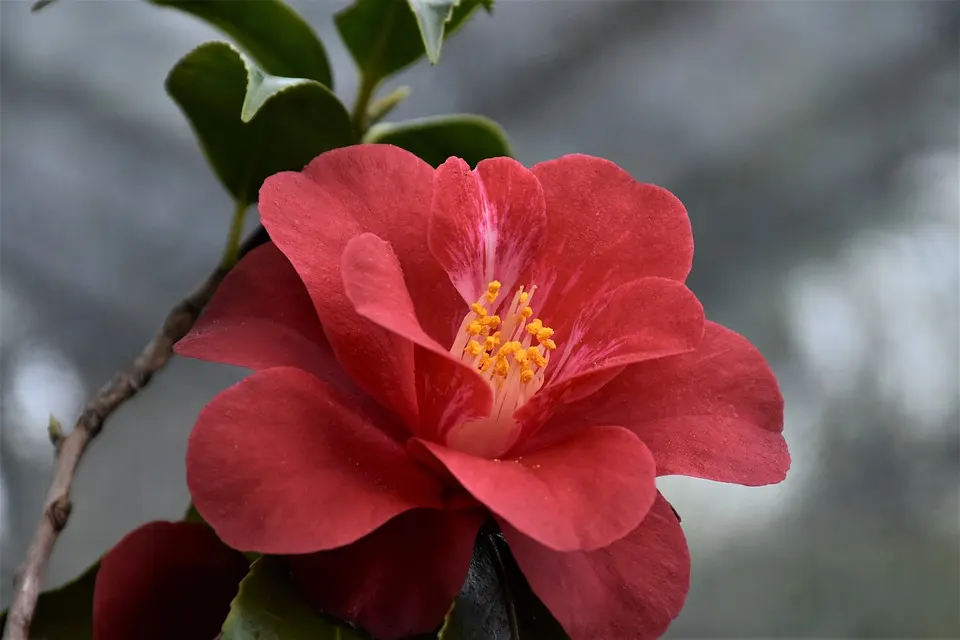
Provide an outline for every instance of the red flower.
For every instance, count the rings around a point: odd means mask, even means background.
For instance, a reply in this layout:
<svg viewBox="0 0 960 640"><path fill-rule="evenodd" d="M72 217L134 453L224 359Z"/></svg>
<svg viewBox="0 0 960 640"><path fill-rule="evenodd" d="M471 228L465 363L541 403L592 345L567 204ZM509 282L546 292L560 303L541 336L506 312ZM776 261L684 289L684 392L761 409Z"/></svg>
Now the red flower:
<svg viewBox="0 0 960 640"><path fill-rule="evenodd" d="M150 522L130 533L102 558L95 585L93 611L93 640L171 640L210 640L218 635L241 580L247 574L248 564L243 555L225 546L208 527L200 523L176 522Z"/></svg>
<svg viewBox="0 0 960 640"><path fill-rule="evenodd" d="M256 373L218 396L201 412L187 450L188 483L197 508L225 542L236 549L288 555L305 592L325 611L357 622L378 637L394 638L435 628L463 583L478 528L489 513L495 517L532 587L575 640L657 637L680 611L688 587L689 557L681 528L654 484L657 475L682 474L752 485L780 482L790 465L782 431L782 400L772 373L758 352L739 335L703 319L702 307L685 285L694 246L682 203L664 189L639 183L609 161L574 154L527 169L505 157L481 162L474 171L456 158L435 169L396 147L374 145L336 149L317 158L301 173L282 173L267 180L260 193L261 218L274 243L250 253L228 277L194 331L177 346L183 355L252 368Z"/></svg>

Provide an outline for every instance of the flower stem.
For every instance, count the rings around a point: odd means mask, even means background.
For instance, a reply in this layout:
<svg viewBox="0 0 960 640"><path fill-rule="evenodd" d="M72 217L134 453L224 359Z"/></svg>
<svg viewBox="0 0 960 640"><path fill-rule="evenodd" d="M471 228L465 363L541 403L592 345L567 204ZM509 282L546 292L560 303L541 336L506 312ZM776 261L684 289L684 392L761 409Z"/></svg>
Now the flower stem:
<svg viewBox="0 0 960 640"><path fill-rule="evenodd" d="M351 120L358 137L362 138L366 132L367 122L367 114L371 100L379 82L373 74L363 73L361 77L356 99L351 117Z"/></svg>
<svg viewBox="0 0 960 640"><path fill-rule="evenodd" d="M237 200L233 216L228 233L226 244L224 248L220 263L221 268L227 270L233 267L238 260L240 244L242 233L244 227L245 215L249 205L242 200Z"/></svg>

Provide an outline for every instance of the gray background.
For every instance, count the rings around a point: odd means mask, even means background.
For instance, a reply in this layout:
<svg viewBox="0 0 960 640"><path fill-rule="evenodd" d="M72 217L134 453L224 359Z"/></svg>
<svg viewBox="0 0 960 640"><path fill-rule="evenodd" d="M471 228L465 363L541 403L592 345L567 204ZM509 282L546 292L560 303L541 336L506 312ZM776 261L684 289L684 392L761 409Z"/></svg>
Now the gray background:
<svg viewBox="0 0 960 640"><path fill-rule="evenodd" d="M439 67L418 66L396 79L415 90L393 119L460 111L483 113L502 122L525 164L576 151L609 157L643 180L663 184L685 201L693 222L698 248L691 283L712 317L750 337L770 359L783 385L794 468L781 486L753 489L668 478L660 486L682 514L694 557L692 590L686 610L669 632L675 637L960 637L960 431L958 427L958 140L960 5L955 2L540 2L507 0L445 44ZM207 274L219 253L232 207L161 84L168 69L195 44L220 36L193 18L132 1L68 2L31 16L27 2L0 1L0 132L2 432L0 436L0 598L8 604L12 576L39 515L53 460L44 429L50 412L69 424L86 396L137 352L174 301ZM85 459L76 485L76 507L46 576L50 587L76 574L132 527L150 519L179 517L187 503L183 459L185 440L199 407L241 373L214 365L177 360L139 399L120 410ZM335 36L331 15L343 2L295 2L326 42L340 95L351 102L356 86L354 66Z"/></svg>

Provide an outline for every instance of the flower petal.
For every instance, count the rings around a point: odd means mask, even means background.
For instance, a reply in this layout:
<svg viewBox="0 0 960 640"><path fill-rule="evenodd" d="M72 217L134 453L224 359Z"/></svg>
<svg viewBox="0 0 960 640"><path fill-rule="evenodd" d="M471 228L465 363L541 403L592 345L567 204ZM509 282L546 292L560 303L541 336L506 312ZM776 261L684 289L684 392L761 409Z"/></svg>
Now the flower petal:
<svg viewBox="0 0 960 640"><path fill-rule="evenodd" d="M644 278L618 286L611 295L591 300L589 305L581 309L569 335L565 337L566 347L552 367L552 380L560 381L614 367L693 351L703 335L704 314L702 306L694 294L682 283L664 278Z"/></svg>
<svg viewBox="0 0 960 640"><path fill-rule="evenodd" d="M346 378L333 355L309 296L300 278L289 262L273 243L269 243L253 250L228 273L202 315L189 333L175 345L175 351L183 356L244 367L256 370L279 366L290 366L304 369L325 380L339 384Z"/></svg>
<svg viewBox="0 0 960 640"><path fill-rule="evenodd" d="M378 638L389 640L432 631L439 627L450 605L461 590L471 562L476 535L486 516L482 511L414 510L398 516L367 536L346 547L303 556L289 556L288 562L303 594L321 611L354 622Z"/></svg>
<svg viewBox="0 0 960 640"><path fill-rule="evenodd" d="M659 638L682 609L689 588L690 558L683 532L668 502L660 494L640 526L622 539L605 548L593 551L559 553L546 548L508 525L503 526L503 532L517 562L533 590L574 640L621 640L627 638L642 640Z"/></svg>
<svg viewBox="0 0 960 640"><path fill-rule="evenodd" d="M761 485L782 482L791 463L783 435L783 400L775 377L761 354L745 338L713 322L706 322L704 336L695 352L628 366L620 376L586 399L560 407L549 422L534 439L542 446L553 439L564 438L590 424L621 424L635 432L650 449L657 463L658 475L683 475L746 485Z"/></svg>
<svg viewBox="0 0 960 640"><path fill-rule="evenodd" d="M348 242L343 254L342 271L345 291L359 315L421 347L417 352L417 363L420 415L420 424L416 433L422 437L434 438L463 421L487 416L491 411L493 396L491 387L475 369L452 357L450 353L423 331L414 310L399 262L390 245L373 234L367 233L355 237Z"/></svg>
<svg viewBox="0 0 960 640"><path fill-rule="evenodd" d="M620 427L608 426L586 429L569 439L542 450L511 459L491 460L477 457L422 440L410 440L411 447L423 447L444 465L466 490L498 516L543 545L558 551L593 549L605 546L629 533L640 523L656 497L655 468L651 454L635 435Z"/></svg>
<svg viewBox="0 0 960 640"><path fill-rule="evenodd" d="M505 292L513 293L521 274L529 269L540 252L546 238L547 222L542 188L534 175L515 160L506 157L482 160L472 172L467 163L458 158L451 158L437 169L429 230L430 250L446 271L451 281L468 304L475 302L486 290L489 282L499 280Z"/></svg>
<svg viewBox="0 0 960 640"><path fill-rule="evenodd" d="M386 434L377 424L388 419L339 398L327 385L308 373L292 368L274 368L256 373L218 395L201 413L187 446L187 481L197 510L227 544L240 550L276 554L309 553L343 546L361 538L401 512L420 507L435 508L440 505L440 484L411 461L403 446Z"/></svg>
<svg viewBox="0 0 960 640"><path fill-rule="evenodd" d="M411 153L388 145L360 145L328 151L317 158L300 173L286 172L268 178L261 189L259 205L262 220L271 237L299 273L313 301L335 355L357 384L381 403L397 412L409 426L417 423L413 346L406 340L358 316L344 293L340 270L342 251L351 237L370 230L393 244L404 270L419 286L411 292L417 310L432 305L433 313L424 329L451 340L460 303L457 293L427 247L427 225L433 186L433 169Z"/></svg>
<svg viewBox="0 0 960 640"><path fill-rule="evenodd" d="M186 640L209 640L217 635L248 566L244 557L218 540L214 532L202 523L170 522L150 522L129 533L103 557L96 579L93 607L93 640L127 640L134 638L145 640L179 638Z"/></svg>
<svg viewBox="0 0 960 640"><path fill-rule="evenodd" d="M696 297L683 283L665 278L643 278L622 285L609 295L596 297L581 309L567 336L558 337L560 344L556 357L550 360L547 386L537 393L516 415L525 424L525 430L538 428L557 406L591 395L617 374L605 375L611 369L620 369L629 364L693 351L703 335L704 318L702 306Z"/></svg>
<svg viewBox="0 0 960 640"><path fill-rule="evenodd" d="M539 288L535 308L545 323L554 328L561 337L568 335L576 311L596 295L609 295L620 284L646 277L664 277L679 281L684 281L692 265L693 243L690 225L685 208L675 196L661 187L638 183L626 172L610 161L584 155L569 155L534 166L531 170L542 184L549 224L547 241L532 280Z"/></svg>

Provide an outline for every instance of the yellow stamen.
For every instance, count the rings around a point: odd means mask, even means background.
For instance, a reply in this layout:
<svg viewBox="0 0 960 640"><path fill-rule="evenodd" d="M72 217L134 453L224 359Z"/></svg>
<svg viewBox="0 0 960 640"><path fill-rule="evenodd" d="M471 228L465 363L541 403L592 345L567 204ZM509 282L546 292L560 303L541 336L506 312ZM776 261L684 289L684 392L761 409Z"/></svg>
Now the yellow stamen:
<svg viewBox="0 0 960 640"><path fill-rule="evenodd" d="M475 357L481 355L484 351L483 345L476 341L471 341L467 343L464 351L470 355Z"/></svg>
<svg viewBox="0 0 960 640"><path fill-rule="evenodd" d="M543 387L552 351L556 350L553 329L544 325L540 318L534 318L533 300L538 287L532 286L527 290L521 285L511 298L498 299L502 284L498 281L492 281L466 314L451 348L451 352L477 370L490 385L495 395L490 415L471 422L470 429L515 429L514 412Z"/></svg>
<svg viewBox="0 0 960 640"><path fill-rule="evenodd" d="M499 281L495 280L489 283L486 294L486 299L491 303L495 302L502 285Z"/></svg>
<svg viewBox="0 0 960 640"><path fill-rule="evenodd" d="M502 419L511 419L512 413L543 386L551 352L558 347L553 339L554 330L544 325L540 318L534 318L534 309L531 305L537 288L533 285L528 291L520 286L513 297L497 302L501 287L500 281L492 281L478 300L470 306L470 311L465 317L451 351L463 360L476 367L494 389L494 404L490 417L482 419L493 424Z"/></svg>
<svg viewBox="0 0 960 640"><path fill-rule="evenodd" d="M544 329L542 322L538 317L529 323L525 328L528 333L535 336Z"/></svg>
<svg viewBox="0 0 960 640"><path fill-rule="evenodd" d="M501 288L500 281L492 281L480 299L470 306L472 313L465 318L455 345L467 357L471 358L480 371L488 376L492 385L497 378L502 385L513 381L525 386L536 386L521 396L528 397L543 384L543 371L548 363L547 353L556 349L553 329L545 326L540 318L529 319L534 315L534 309L530 306L536 287L527 291L521 286L509 304L505 302L501 310L504 315L491 313L498 307L487 308L483 302L495 303ZM519 376L509 376L515 366ZM537 344L530 346L531 339L535 339Z"/></svg>
<svg viewBox="0 0 960 640"><path fill-rule="evenodd" d="M546 358L542 355L537 347L532 346L528 348L527 352L529 359L533 361L538 368L542 368L546 366L547 362Z"/></svg>
<svg viewBox="0 0 960 640"><path fill-rule="evenodd" d="M481 372L487 372L495 360L486 354L482 354L479 362L478 366Z"/></svg>
<svg viewBox="0 0 960 640"><path fill-rule="evenodd" d="M506 358L498 356L496 359L494 367L494 373L498 376L502 378L506 378L509 373L510 369L509 364Z"/></svg>
<svg viewBox="0 0 960 640"><path fill-rule="evenodd" d="M516 341L511 341L503 344L500 348L497 355L507 356L513 354L517 351L522 348L521 342Z"/></svg>

